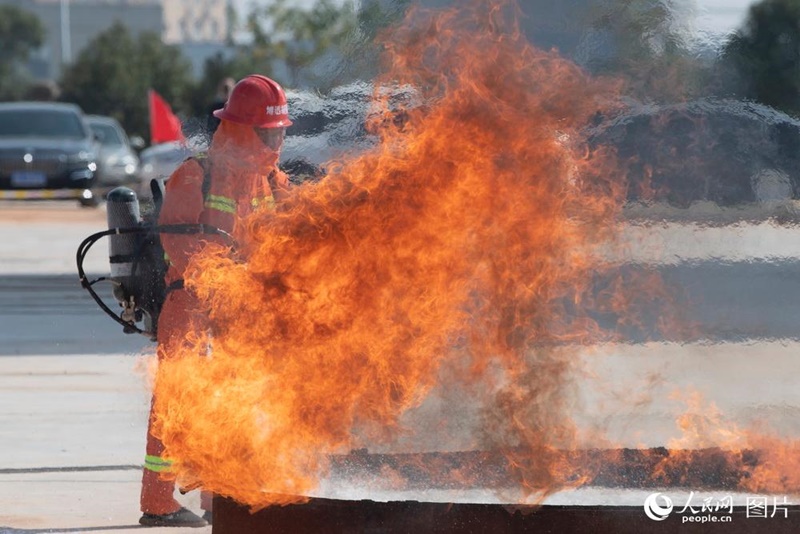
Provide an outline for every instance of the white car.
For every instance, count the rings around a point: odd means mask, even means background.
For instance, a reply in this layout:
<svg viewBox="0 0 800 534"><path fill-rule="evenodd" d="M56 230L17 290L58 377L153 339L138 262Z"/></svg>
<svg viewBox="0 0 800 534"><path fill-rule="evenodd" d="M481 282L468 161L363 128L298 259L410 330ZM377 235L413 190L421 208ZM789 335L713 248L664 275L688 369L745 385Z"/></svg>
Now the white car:
<svg viewBox="0 0 800 534"><path fill-rule="evenodd" d="M183 142L167 142L151 146L143 150L139 155L140 162L139 177L139 187L136 192L140 199L151 199L150 183L152 179L167 179L182 162L207 148L203 145L188 144Z"/></svg>
<svg viewBox="0 0 800 534"><path fill-rule="evenodd" d="M112 117L93 115L88 115L86 119L98 143L96 182L97 188L107 190L117 186L133 184L137 181L140 162L131 142L119 122Z"/></svg>

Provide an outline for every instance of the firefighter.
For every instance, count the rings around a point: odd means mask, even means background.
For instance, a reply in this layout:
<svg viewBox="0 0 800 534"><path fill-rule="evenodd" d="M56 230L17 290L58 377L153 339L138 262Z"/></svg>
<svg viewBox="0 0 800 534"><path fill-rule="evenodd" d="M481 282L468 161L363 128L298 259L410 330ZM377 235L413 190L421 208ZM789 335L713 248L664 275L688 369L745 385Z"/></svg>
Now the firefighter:
<svg viewBox="0 0 800 534"><path fill-rule="evenodd" d="M237 222L257 209L270 209L288 193L288 177L276 167L286 130L290 124L286 95L278 83L262 75L249 75L235 84L225 106L213 113L221 122L213 137L207 154L188 159L167 180L165 200L158 219L159 224L204 223L225 231L237 237ZM162 241L169 264L166 280L168 293L158 320L158 359L168 358L180 350L189 333L209 330L201 305L191 291L183 287L182 276L191 256L203 246L203 242L223 238L213 235L190 235L162 234ZM205 526L211 519L211 494L201 492L201 507L205 512L202 518L180 505L173 497L175 486L169 476L170 462L163 455L163 445L151 432L153 413L151 408L141 492L142 526Z"/></svg>

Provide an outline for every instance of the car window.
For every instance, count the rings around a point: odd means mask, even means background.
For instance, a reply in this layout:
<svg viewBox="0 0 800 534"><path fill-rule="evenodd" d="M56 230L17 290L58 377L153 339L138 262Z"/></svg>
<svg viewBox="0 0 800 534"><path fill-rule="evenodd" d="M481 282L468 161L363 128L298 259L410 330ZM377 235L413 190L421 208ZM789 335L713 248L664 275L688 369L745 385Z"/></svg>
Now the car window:
<svg viewBox="0 0 800 534"><path fill-rule="evenodd" d="M105 146L123 146L124 143L117 129L113 125L101 123L97 123L91 122L90 126L93 132L98 138L101 144Z"/></svg>
<svg viewBox="0 0 800 534"><path fill-rule="evenodd" d="M51 137L77 139L82 139L86 137L86 132L78 115L67 112L52 110L13 109L15 110L0 110L0 137Z"/></svg>

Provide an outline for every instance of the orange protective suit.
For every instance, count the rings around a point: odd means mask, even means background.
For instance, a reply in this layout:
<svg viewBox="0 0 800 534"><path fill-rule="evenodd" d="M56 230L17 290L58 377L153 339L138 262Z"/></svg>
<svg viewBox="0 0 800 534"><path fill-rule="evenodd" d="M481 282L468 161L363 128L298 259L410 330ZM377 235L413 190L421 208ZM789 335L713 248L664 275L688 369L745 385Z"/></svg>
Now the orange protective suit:
<svg viewBox="0 0 800 534"><path fill-rule="evenodd" d="M172 175L166 185L166 194L158 221L160 225L187 223L206 223L237 236L237 221L254 210L272 206L288 193L288 177L276 167L279 155L266 147L251 127L223 120L214 135L207 157L211 175L210 191L205 196L202 189L205 171L195 159L186 160ZM187 338L189 332L200 332L210 328L201 304L191 292L185 289L178 289L169 292L162 308L158 322L158 359L169 358ZM161 515L177 511L181 506L173 497L175 486L169 475L169 460L163 457L164 445L151 432L154 414L151 407L150 422L148 428L145 463L141 492L141 509L143 513ZM201 249L204 241L217 241L228 244L221 235L209 235L161 234L161 240L170 263L166 279L168 285L182 278L191 256ZM211 496L203 491L201 505L204 510L211 510Z"/></svg>

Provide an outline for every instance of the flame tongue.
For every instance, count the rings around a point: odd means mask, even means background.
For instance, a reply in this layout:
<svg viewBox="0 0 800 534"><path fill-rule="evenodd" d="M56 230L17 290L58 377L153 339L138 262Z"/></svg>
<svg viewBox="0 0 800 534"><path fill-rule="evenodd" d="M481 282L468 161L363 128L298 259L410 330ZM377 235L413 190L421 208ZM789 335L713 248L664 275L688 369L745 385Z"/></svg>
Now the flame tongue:
<svg viewBox="0 0 800 534"><path fill-rule="evenodd" d="M401 125L381 115L371 126L381 142L368 153L340 162L321 183L299 187L281 211L252 218L239 238L246 264L211 246L196 258L186 281L209 306L214 327L211 358L190 350L162 363L156 379L157 429L181 479L201 481L205 488L256 507L295 499L313 489L326 469L326 455L395 439L403 432L398 418L424 400L447 364L458 378L486 396L484 445L542 450L571 444L573 426L562 415L561 391L567 368L560 354L532 346L554 341L584 342L598 331L581 311L591 265L587 251L600 240L612 238L622 190L600 159L577 152L581 128L612 93L556 54L532 49L507 20L508 4L481 8L435 13L417 11L387 40L389 71L376 85L382 89L413 90L423 105L407 110ZM534 464L519 463L534 480L524 480L537 491L560 484L544 454ZM379 90L376 105L389 105Z"/></svg>

